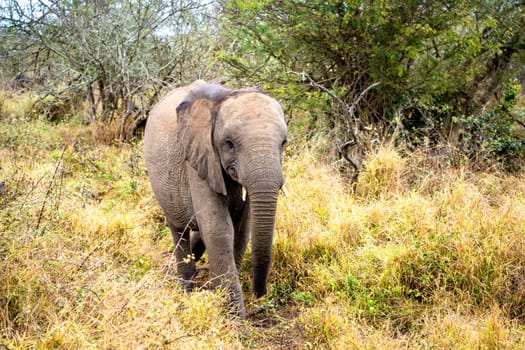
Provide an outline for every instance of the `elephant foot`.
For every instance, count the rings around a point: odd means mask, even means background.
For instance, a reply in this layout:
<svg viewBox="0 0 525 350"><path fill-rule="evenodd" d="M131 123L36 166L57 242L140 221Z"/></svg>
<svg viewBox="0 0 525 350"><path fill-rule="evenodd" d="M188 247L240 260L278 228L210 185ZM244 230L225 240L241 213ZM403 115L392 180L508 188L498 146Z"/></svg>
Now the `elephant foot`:
<svg viewBox="0 0 525 350"><path fill-rule="evenodd" d="M234 298L237 300L234 300L230 299L228 316L235 318L241 318L239 319L245 320L247 316L246 309L244 305L242 298L239 302L238 298Z"/></svg>
<svg viewBox="0 0 525 350"><path fill-rule="evenodd" d="M185 291L189 291L193 290L194 286L194 279L197 275L197 271L194 260L188 261L182 261L178 263L177 274L181 282L182 287Z"/></svg>
<svg viewBox="0 0 525 350"><path fill-rule="evenodd" d="M205 251L205 245L202 239L199 231L196 231L192 232L190 240L191 250L195 261L199 261Z"/></svg>
<svg viewBox="0 0 525 350"><path fill-rule="evenodd" d="M194 282L191 280L189 280L181 279L181 285L183 290L187 292L191 292L193 290L194 286Z"/></svg>

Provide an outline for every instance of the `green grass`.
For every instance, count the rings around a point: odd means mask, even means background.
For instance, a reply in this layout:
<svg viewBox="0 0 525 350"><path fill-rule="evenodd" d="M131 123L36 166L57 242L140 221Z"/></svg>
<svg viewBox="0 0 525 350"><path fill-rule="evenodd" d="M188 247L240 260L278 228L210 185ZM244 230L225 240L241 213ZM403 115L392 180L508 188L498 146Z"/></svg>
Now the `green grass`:
<svg viewBox="0 0 525 350"><path fill-rule="evenodd" d="M250 293L248 256L241 272L249 316L245 323L230 318L225 311L223 295L206 289L206 285L191 293L183 292L173 274L172 239L147 182L140 142L116 146L98 142L100 135L78 117L59 123L29 116L27 96L0 96L0 182L6 183L0 199L0 343L10 349L98 349L103 348L244 349L293 348L302 349L521 349L525 347L525 186L524 174L474 173L465 168L435 167L418 153L403 155L386 146L369 155L355 190L330 166L316 160L315 152L296 145L294 154L288 154L284 163L289 196L280 198L269 294L258 301Z"/></svg>

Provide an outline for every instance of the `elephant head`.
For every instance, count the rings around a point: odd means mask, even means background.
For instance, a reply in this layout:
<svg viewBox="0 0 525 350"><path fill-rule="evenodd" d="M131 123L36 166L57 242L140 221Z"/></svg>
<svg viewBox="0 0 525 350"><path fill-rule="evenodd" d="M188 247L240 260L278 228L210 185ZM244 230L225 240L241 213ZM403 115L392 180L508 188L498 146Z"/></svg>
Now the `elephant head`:
<svg viewBox="0 0 525 350"><path fill-rule="evenodd" d="M215 84L207 84L193 90L189 94L177 108L178 140L183 147L186 160L218 195L230 197L228 184L235 183L246 189L250 212L252 251L253 292L257 296L265 295L268 273L271 262L273 237L278 193L283 184L283 176L281 166L283 150L287 140L287 129L284 114L280 105L276 100L259 90L255 89L231 90Z"/></svg>

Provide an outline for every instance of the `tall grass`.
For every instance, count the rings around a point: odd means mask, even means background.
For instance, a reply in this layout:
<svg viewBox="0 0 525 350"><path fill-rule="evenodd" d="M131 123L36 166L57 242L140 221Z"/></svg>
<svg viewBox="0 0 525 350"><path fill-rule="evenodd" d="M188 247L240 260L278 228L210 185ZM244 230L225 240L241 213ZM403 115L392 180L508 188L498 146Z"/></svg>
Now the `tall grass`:
<svg viewBox="0 0 525 350"><path fill-rule="evenodd" d="M148 348L195 349L289 348L362 349L408 348L521 349L525 347L525 184L522 176L497 173L475 173L466 168L433 167L419 154L403 154L386 146L369 155L355 191L334 169L316 159L315 152L299 147L284 160L288 196L280 198L268 297L257 300L249 294L250 259L243 264L242 277L250 317L243 323L226 314L221 293L208 290L205 283L193 293L183 292L173 274L172 242L161 212L152 195L145 172L140 143L118 146L93 143L95 131L77 119L56 123L37 118L27 118L23 103L4 98L0 110L0 182L5 183L0 193L0 343L9 349ZM206 263L199 265L205 275Z"/></svg>

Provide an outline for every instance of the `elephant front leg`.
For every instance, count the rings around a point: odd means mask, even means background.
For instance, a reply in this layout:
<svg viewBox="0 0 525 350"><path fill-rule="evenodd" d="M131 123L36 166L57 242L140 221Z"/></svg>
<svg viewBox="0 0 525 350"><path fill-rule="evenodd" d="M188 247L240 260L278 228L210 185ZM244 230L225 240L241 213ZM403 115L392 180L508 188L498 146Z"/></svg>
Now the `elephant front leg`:
<svg viewBox="0 0 525 350"><path fill-rule="evenodd" d="M220 288L230 293L228 294L232 310L242 318L246 317L243 297L235 262L234 253L234 225L230 214L226 197L218 194L212 190L204 180L200 178L194 170L189 167L188 171L192 201L197 223L201 237L205 245L208 256L211 284L216 288Z"/></svg>
<svg viewBox="0 0 525 350"><path fill-rule="evenodd" d="M208 255L211 282L214 288L219 288L227 290L229 294L228 296L233 312L237 314L242 318L246 317L243 297L238 274L235 263L233 248L233 228L231 234L227 236L214 232L209 232L205 237L205 239Z"/></svg>
<svg viewBox="0 0 525 350"><path fill-rule="evenodd" d="M187 228L181 232L172 225L168 224L171 231L175 247L174 251L177 265L177 274L181 279L183 288L189 291L193 289L193 278L196 273L196 266L191 252L189 231Z"/></svg>

